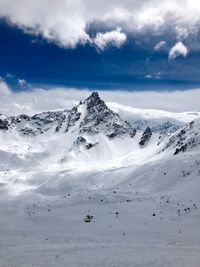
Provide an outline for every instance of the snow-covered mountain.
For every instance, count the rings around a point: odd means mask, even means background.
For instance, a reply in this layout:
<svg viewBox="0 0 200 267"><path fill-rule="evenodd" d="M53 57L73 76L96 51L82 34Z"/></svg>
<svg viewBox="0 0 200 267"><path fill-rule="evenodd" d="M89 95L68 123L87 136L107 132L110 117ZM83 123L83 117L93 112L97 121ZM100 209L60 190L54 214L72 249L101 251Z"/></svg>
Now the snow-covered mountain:
<svg viewBox="0 0 200 267"><path fill-rule="evenodd" d="M151 121L141 127L124 120L107 106L97 93L92 93L88 98L71 109L45 112L31 116L23 115L9 117L4 115L0 116L0 219L0 233L1 237L0 266L51 266L80 266L115 266L116 262L123 266L184 266L198 267L200 260L199 208L200 204L199 192L200 184L200 118L182 126L174 121L174 128L166 126L166 121L160 120L153 130ZM98 262L98 254L104 261Z"/></svg>
<svg viewBox="0 0 200 267"><path fill-rule="evenodd" d="M30 116L24 114L17 116L8 117L4 115L0 115L0 129L1 139L4 140L1 145L1 153L3 159L6 159L6 164L2 163L7 168L26 166L30 164L44 164L48 166L47 162L57 164L62 167L79 169L90 168L112 167L118 164L121 166L129 166L136 162L140 163L162 153L170 148L174 154L186 151L188 146L194 147L199 145L197 139L199 130L198 125L199 120L194 121L181 128L180 125L175 125L172 131L172 124L164 122L147 128L136 126L137 130L129 123L121 118L117 113L112 111L99 96L97 92L94 92L85 100L69 110L55 111L44 112ZM15 158L14 163L7 158Z"/></svg>
<svg viewBox="0 0 200 267"><path fill-rule="evenodd" d="M95 92L83 102L79 102L81 103L70 110L50 112L46 112L39 114L37 114L31 117L27 115L23 114L15 117L6 117L1 114L0 121L0 130L12 130L14 129L18 131L23 135L34 136L38 134L42 134L52 129L56 132L65 132L77 130L79 134L96 134L100 133L104 134L109 138L113 138L116 136L121 137L119 136L129 135L130 137L134 137L136 130L127 122L122 120L117 113L115 113L107 107L103 100L101 100L97 92Z"/></svg>
<svg viewBox="0 0 200 267"><path fill-rule="evenodd" d="M147 120L134 121L134 127L129 123L121 118L118 114L112 111L99 96L97 92L93 92L88 98L71 109L67 109L60 111L53 111L45 112L31 116L24 114L8 117L4 115L0 115L0 130L4 136L8 135L17 136L24 142L33 142L37 143L42 141L48 143L49 139L53 139L57 146L61 145L61 150L65 146L65 150L61 158L63 160L67 158L67 151L73 154L72 152L80 152L85 149L89 150L96 147L97 152L96 154L102 155L103 159L105 154L107 154L106 161L110 156L112 159L115 153L117 157L120 155L129 152L135 147L140 148L148 143L151 138L155 139L160 138L165 135L180 129L180 122L176 124L168 121L160 121L157 123L153 123ZM62 139L66 139L63 143L59 141ZM30 145L29 149L34 146ZM151 128L147 126L151 124ZM130 145L126 146L128 142Z"/></svg>

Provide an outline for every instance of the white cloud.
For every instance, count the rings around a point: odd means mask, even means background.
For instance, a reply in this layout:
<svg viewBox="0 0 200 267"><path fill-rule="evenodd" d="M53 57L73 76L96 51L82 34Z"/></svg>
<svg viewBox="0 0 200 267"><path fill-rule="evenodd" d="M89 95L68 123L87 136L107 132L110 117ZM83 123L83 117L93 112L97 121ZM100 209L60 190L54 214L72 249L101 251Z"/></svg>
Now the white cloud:
<svg viewBox="0 0 200 267"><path fill-rule="evenodd" d="M153 79L153 75L151 74L149 74L144 76L146 77L144 78L149 79Z"/></svg>
<svg viewBox="0 0 200 267"><path fill-rule="evenodd" d="M154 50L158 51L159 50L167 45L168 44L164 41L161 41L155 45Z"/></svg>
<svg viewBox="0 0 200 267"><path fill-rule="evenodd" d="M71 108L81 100L85 100L92 92L88 90L79 90L71 88L56 88L47 90L37 88L21 92L12 92L5 82L1 81L0 84L0 114L13 115L24 113L31 115L44 111ZM145 109L153 109L164 110L172 112L184 112L189 111L196 112L200 112L199 100L200 98L200 89L193 89L195 90L177 91L166 91L162 92L154 91L134 91L132 92L123 90L119 91L99 91L100 97L112 107L122 106L127 107ZM119 112L125 112L125 109L120 108Z"/></svg>
<svg viewBox="0 0 200 267"><path fill-rule="evenodd" d="M186 57L188 53L188 48L181 42L179 42L176 44L170 49L169 54L169 61L170 61L176 58L176 57L183 56L181 57Z"/></svg>
<svg viewBox="0 0 200 267"><path fill-rule="evenodd" d="M115 30L104 33L98 33L93 41L96 46L101 50L103 51L108 45L111 45L119 48L120 47L125 43L127 37L126 36L121 30L122 29L118 28Z"/></svg>
<svg viewBox="0 0 200 267"><path fill-rule="evenodd" d="M11 91L9 87L6 82L4 82L1 78L0 76L0 99L4 96L10 96L11 95Z"/></svg>
<svg viewBox="0 0 200 267"><path fill-rule="evenodd" d="M18 83L20 87L25 87L27 84L26 80L24 79L18 79Z"/></svg>
<svg viewBox="0 0 200 267"><path fill-rule="evenodd" d="M162 73L160 72L156 72L158 73L148 74L143 77L146 79L157 79L157 80L161 79L162 75Z"/></svg>
<svg viewBox="0 0 200 267"><path fill-rule="evenodd" d="M103 0L99 1L89 0L61 0L57 1L53 0L0 0L0 17L4 17L14 24L22 28L23 30L31 32L36 35L40 34L46 39L57 43L60 45L73 47L79 43L91 42L90 37L87 32L88 26L95 21L113 27L113 29L120 27L125 31L135 32L143 30L150 27L152 31L162 30L163 26L170 25L174 28L177 33L178 37L185 37L189 34L197 32L199 28L200 6L200 1L196 0L139 0Z"/></svg>

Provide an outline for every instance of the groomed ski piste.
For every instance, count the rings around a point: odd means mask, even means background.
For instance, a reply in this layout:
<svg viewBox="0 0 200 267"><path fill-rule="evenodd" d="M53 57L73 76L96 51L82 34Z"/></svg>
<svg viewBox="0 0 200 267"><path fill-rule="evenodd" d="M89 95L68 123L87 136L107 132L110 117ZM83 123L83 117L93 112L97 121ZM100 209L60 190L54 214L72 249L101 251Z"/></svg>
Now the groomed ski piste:
<svg viewBox="0 0 200 267"><path fill-rule="evenodd" d="M131 123L125 121L115 112L123 108L110 103L106 105L96 92L70 110L45 112L31 117L23 115L10 118L5 114L0 117L0 252L0 267L54 266L89 267L181 266L200 267L200 133L200 118L190 122L191 116L186 113L169 115L163 112L163 118L171 116L171 122L162 121L162 116L155 122L156 111L148 110L148 118L140 125L133 116ZM151 129L145 132L144 125Z"/></svg>

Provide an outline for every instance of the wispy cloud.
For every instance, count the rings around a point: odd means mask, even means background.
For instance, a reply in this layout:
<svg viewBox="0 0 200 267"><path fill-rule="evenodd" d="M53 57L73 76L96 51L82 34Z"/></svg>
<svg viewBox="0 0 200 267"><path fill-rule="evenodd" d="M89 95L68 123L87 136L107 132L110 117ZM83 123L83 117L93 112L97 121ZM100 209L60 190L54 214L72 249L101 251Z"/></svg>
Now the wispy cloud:
<svg viewBox="0 0 200 267"><path fill-rule="evenodd" d="M159 50L163 48L167 45L166 41L161 41L155 45L154 50L158 51Z"/></svg>

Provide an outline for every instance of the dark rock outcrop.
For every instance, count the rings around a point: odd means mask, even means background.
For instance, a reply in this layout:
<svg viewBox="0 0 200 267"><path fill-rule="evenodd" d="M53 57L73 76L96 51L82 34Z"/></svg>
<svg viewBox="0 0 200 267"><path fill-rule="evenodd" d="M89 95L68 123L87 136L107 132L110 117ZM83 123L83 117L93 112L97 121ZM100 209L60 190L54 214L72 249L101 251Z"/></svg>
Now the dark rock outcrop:
<svg viewBox="0 0 200 267"><path fill-rule="evenodd" d="M140 146L142 146L146 145L149 141L152 135L152 132L150 128L148 127L147 127L143 134L139 143Z"/></svg>

